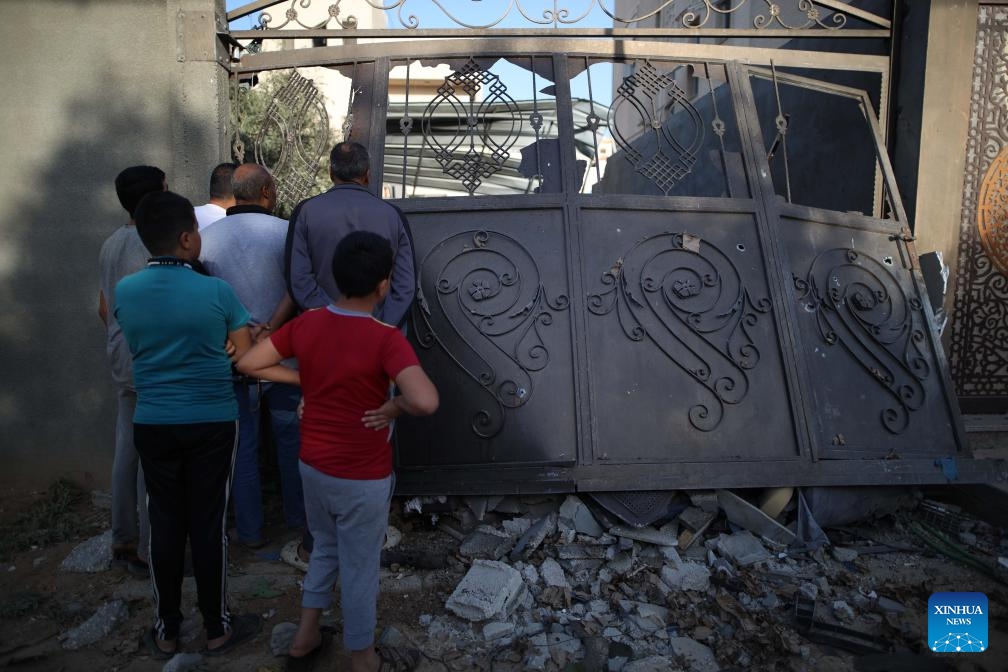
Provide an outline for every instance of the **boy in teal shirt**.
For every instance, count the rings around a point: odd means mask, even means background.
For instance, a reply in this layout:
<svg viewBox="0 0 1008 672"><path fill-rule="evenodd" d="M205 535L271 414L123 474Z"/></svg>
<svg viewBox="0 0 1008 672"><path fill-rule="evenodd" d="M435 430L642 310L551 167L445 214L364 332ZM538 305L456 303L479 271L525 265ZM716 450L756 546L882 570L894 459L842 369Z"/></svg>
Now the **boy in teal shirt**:
<svg viewBox="0 0 1008 672"><path fill-rule="evenodd" d="M183 197L168 191L149 194L140 202L135 215L137 232L152 256L143 270L122 279L116 286L115 314L132 354L138 400L134 420L134 440L144 470L151 528L149 561L154 583L157 614L154 626L142 638L153 656L166 659L175 653L182 616L180 607L186 539L191 543L194 572L207 640L206 655L219 655L257 634L261 624L256 614L233 616L228 609L226 595L227 544L225 530L226 505L236 442L237 409L225 341L231 339L238 357L250 347L249 315L226 282L194 272L191 263L199 257L201 243L192 204Z"/></svg>

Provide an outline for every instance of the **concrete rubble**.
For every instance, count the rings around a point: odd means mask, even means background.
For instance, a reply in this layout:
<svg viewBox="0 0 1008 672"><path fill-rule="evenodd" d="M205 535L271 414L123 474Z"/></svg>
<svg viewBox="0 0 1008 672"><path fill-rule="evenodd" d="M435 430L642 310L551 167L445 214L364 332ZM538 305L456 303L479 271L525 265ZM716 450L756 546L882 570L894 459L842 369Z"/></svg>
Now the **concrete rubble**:
<svg viewBox="0 0 1008 672"><path fill-rule="evenodd" d="M823 645L816 633L826 631L880 657L915 648L922 638L921 626L912 620L921 602L896 576L921 561L911 519L895 521L893 530L904 536L875 541L844 528L826 528L832 543L811 545L796 536L799 490L778 488L755 494L720 491L680 492L664 517L642 526L615 517L587 495L410 499L397 522L402 535L396 562L381 569L381 593L391 599L432 598L414 623L396 623L396 640L418 650L438 670L600 670L619 672L773 669L780 660L802 661L795 669L854 670L843 657L843 644ZM969 518L963 511L925 506L936 529L942 525L963 549L988 548L990 572L1008 576L997 560L1008 556L1008 543L1000 530ZM106 637L127 614L126 601L144 597L150 587L140 580L124 580L113 593L116 598L60 640L65 648L84 647ZM239 594L263 596L296 587L299 574L269 574L268 579L249 566L247 574L232 577L231 588ZM96 537L74 550L63 566L93 572L108 545L106 537ZM424 527L440 541L422 552L441 556L441 569L422 571L400 558L422 557L412 543ZM288 621L273 624L263 651L279 657L287 653L296 625ZM164 669L183 670L200 666L200 659L175 657ZM183 625L184 642L200 634L199 617L192 614ZM930 592L934 576L924 575L916 588ZM904 553L898 563L887 553ZM183 592L193 593L188 578ZM933 518L947 511L947 520Z"/></svg>
<svg viewBox="0 0 1008 672"><path fill-rule="evenodd" d="M795 600L806 600L815 605L813 621L874 634L885 623L902 633L899 616L906 607L897 599L863 589L863 581L854 576L865 557L855 544L795 549L798 539L786 521L794 525L796 489L774 489L753 502L729 491L689 493L670 517L642 527L625 524L577 495L565 496L556 511L530 513L518 505L507 515L495 515L490 505L476 525L469 510L455 518L466 533L457 549L457 558L469 567L444 605L453 616L424 616L419 625L424 650L452 670L476 668L512 670L610 670L618 672L682 670L713 672L723 669L761 669L756 662L770 658L806 660L817 655L816 645L794 616Z"/></svg>

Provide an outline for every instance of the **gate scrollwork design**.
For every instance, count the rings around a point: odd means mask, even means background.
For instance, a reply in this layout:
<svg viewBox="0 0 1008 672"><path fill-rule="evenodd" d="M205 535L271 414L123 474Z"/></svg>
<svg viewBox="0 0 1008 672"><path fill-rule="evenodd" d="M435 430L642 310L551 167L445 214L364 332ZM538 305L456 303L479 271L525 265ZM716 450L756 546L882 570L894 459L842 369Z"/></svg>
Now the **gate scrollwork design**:
<svg viewBox="0 0 1008 672"><path fill-rule="evenodd" d="M466 64L446 77L425 110L421 120L424 139L432 147L435 159L446 174L460 181L471 196L486 179L503 169L510 156L510 150L519 137L523 122L519 108L498 76L484 69L471 57ZM453 117L455 121L445 124L438 120Z"/></svg>
<svg viewBox="0 0 1008 672"><path fill-rule="evenodd" d="M798 300L807 311L814 312L820 334L825 346L842 346L894 402L881 410L882 425L892 434L900 434L910 425L911 413L924 407L926 396L924 383L933 370L926 353L927 342L926 323L921 300L906 294L894 276L878 260L852 249L838 248L822 252L814 259L805 278L793 277Z"/></svg>
<svg viewBox="0 0 1008 672"><path fill-rule="evenodd" d="M614 140L634 170L652 182L667 195L674 186L692 171L704 138L704 123L698 110L670 75L661 73L646 60L633 74L625 77L618 88L609 112L609 125ZM646 147L633 135L639 127L654 133L655 143ZM622 121L622 110L629 110L629 116L636 120L627 127ZM675 114L678 110L684 111L684 115ZM678 122L673 125L673 116Z"/></svg>
<svg viewBox="0 0 1008 672"><path fill-rule="evenodd" d="M588 296L588 311L602 317L615 311L624 334L632 341L649 341L704 389L707 398L689 409L688 420L699 431L712 431L721 423L727 405L740 404L750 390L748 372L756 368L761 354L752 335L761 317L771 311L771 301L764 297L753 300L733 262L714 244L683 233L665 233L641 240L608 271L602 274L601 281L607 288Z"/></svg>
<svg viewBox="0 0 1008 672"><path fill-rule="evenodd" d="M533 374L543 371L550 363L550 353L539 329L553 324L554 313L569 308L569 297L561 293L551 300L543 284L538 266L529 251L515 240L503 234L484 231L467 231L449 237L434 248L422 261L417 305L414 314L418 343L426 349L438 344L463 372L480 386L489 405L476 411L471 420L472 431L481 438L492 438L503 429L506 409L515 409L527 404L532 397L535 382Z"/></svg>

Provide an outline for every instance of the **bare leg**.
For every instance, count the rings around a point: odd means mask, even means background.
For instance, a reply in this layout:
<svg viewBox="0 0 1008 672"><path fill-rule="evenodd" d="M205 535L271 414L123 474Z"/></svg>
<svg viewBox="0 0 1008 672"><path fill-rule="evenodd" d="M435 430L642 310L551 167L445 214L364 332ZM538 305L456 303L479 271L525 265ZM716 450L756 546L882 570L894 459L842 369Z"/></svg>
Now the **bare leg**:
<svg viewBox="0 0 1008 672"><path fill-rule="evenodd" d="M290 648L289 655L293 657L302 657L308 654L319 645L321 641L320 620L322 610L318 608L311 608L303 607L301 611L301 619Z"/></svg>

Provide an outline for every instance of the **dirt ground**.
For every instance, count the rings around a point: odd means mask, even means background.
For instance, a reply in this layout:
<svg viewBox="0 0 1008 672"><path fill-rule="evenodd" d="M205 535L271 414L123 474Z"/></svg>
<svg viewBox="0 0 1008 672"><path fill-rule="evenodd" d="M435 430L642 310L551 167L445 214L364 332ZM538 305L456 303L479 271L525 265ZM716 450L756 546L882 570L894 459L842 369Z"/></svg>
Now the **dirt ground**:
<svg viewBox="0 0 1008 672"><path fill-rule="evenodd" d="M798 567L836 596L869 595L873 592L906 606L905 612L878 617L878 635L894 636L894 653L878 658L803 640L792 628L794 590L776 580L771 570L742 570L737 578L749 595L776 593L782 605L773 612L735 613L740 639L775 632L785 644L776 643L746 666L726 664L733 642L710 639L723 670L822 670L840 672L859 670L961 670L969 672L1001 672L1008 669L1008 587L999 580L928 549L908 532L909 514L871 522L852 532L875 543L914 546L906 552L863 553L853 562L838 564L825 553L803 557ZM166 663L151 659L137 642L153 617L149 583L116 569L90 574L60 572L59 565L75 545L108 529L108 511L79 492L46 519L36 510L54 497L51 492L27 494L0 493L0 522L7 537L0 558L0 668L28 672L88 671L151 672L164 669ZM301 574L279 561L279 549L296 534L275 525L266 531L272 543L258 552L232 546L229 576L232 611L258 613L265 619L260 635L223 658L204 658L194 670L230 672L280 672L285 660L270 653L270 633L277 623L297 621ZM393 501L393 523L404 532L398 551L447 557L445 569L424 570L394 565L384 570L379 607L379 629L392 626L425 651L428 633L421 624L448 614L444 603L467 569L467 560L457 555L459 541L433 526L428 516L403 516L403 500ZM932 655L920 646L927 634L927 597L938 591L978 591L987 594L990 604L989 651L978 655ZM99 606L118 596L127 600L130 618L98 643L73 652L62 649L59 635L89 618ZM515 640L510 651L473 649L474 655L446 660L443 647L426 649L421 669L521 669L525 645ZM739 610L721 586L702 601L687 593L670 594L667 605L677 614L679 631L700 639L705 608L722 614ZM183 652L200 652L204 642L191 588L184 595ZM36 543L20 550L10 550L20 539L55 525L54 519L65 523L61 540ZM337 637L328 657L317 669L349 669ZM267 519L279 520L278 501L267 499ZM341 628L337 608L325 617L335 629ZM586 669L578 664L568 664L566 670Z"/></svg>

